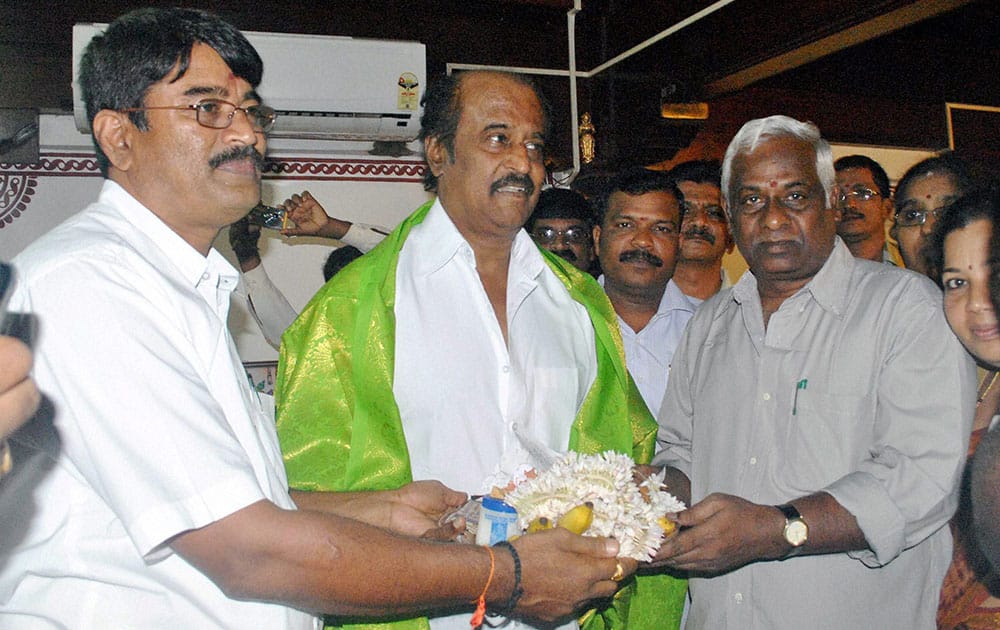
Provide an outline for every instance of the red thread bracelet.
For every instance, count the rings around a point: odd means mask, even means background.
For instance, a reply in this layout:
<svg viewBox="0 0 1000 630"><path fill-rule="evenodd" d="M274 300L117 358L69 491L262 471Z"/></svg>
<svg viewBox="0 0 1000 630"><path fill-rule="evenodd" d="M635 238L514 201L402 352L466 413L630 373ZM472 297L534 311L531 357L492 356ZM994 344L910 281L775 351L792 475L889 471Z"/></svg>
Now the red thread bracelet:
<svg viewBox="0 0 1000 630"><path fill-rule="evenodd" d="M488 551L490 559L490 568L487 580L482 593L476 601L476 609L469 623L473 629L477 629L481 627L483 623L486 611L486 605L485 598L492 581L494 575L495 565L495 555L493 549L488 546L484 548Z"/></svg>

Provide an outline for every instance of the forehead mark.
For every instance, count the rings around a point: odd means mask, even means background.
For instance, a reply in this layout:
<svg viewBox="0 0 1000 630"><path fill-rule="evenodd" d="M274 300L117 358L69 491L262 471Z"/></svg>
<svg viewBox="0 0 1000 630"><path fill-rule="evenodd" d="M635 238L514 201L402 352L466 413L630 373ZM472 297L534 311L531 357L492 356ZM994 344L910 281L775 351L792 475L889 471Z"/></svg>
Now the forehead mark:
<svg viewBox="0 0 1000 630"><path fill-rule="evenodd" d="M774 180L770 180L769 185L770 188L776 188L777 186L777 182Z"/></svg>

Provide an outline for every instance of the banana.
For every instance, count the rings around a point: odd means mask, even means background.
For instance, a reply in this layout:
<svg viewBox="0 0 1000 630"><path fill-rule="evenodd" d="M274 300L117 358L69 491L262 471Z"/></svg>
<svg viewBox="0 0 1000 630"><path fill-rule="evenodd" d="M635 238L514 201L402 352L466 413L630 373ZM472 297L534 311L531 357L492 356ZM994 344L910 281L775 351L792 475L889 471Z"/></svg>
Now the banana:
<svg viewBox="0 0 1000 630"><path fill-rule="evenodd" d="M667 536L673 533L676 529L676 524L665 516L662 516L657 519L657 522Z"/></svg>
<svg viewBox="0 0 1000 630"><path fill-rule="evenodd" d="M530 522L527 528L527 533L532 533L549 529L553 527L551 520L543 516L541 516Z"/></svg>
<svg viewBox="0 0 1000 630"><path fill-rule="evenodd" d="M583 535L593 522L593 503L588 501L573 508L559 518L557 522L557 526L562 527L574 533Z"/></svg>

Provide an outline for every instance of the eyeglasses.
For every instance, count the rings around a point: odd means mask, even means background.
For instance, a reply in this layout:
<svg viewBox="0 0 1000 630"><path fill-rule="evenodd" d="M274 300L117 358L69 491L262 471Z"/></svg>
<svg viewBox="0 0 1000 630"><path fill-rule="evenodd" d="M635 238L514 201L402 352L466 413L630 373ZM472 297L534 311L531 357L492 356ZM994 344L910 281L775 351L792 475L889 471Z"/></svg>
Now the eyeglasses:
<svg viewBox="0 0 1000 630"><path fill-rule="evenodd" d="M573 244L585 244L590 242L591 236L591 232L583 227L570 227L564 230L559 230L549 227L536 227L532 234L533 238L538 242L544 244L550 244L554 243L561 238L567 242Z"/></svg>
<svg viewBox="0 0 1000 630"><path fill-rule="evenodd" d="M878 192L867 188L856 188L851 190L838 192L837 198L839 203L842 204L846 203L849 197L854 199L856 201L868 201L882 195Z"/></svg>
<svg viewBox="0 0 1000 630"><path fill-rule="evenodd" d="M148 110L194 110L197 122L205 127L215 129L225 129L231 126L236 111L243 111L255 132L267 133L272 127L278 115L273 108L263 105L253 105L246 107L240 107L232 103L219 99L206 99L193 104L172 106L154 106L122 109L121 112L136 112Z"/></svg>
<svg viewBox="0 0 1000 630"><path fill-rule="evenodd" d="M946 207L940 207L930 210L925 210L912 208L910 209L903 209L895 213L895 222L898 227L912 227L921 226L925 224L929 215L931 215L935 221L940 218L946 209Z"/></svg>

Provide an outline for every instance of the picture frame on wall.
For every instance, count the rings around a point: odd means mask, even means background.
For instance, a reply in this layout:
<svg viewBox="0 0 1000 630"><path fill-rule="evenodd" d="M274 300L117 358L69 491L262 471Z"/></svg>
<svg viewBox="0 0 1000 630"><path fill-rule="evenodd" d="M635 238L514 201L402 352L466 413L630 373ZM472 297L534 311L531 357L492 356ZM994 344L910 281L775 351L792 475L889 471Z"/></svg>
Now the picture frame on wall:
<svg viewBox="0 0 1000 630"><path fill-rule="evenodd" d="M1000 127L1000 107L996 106L947 102L945 105L949 148L966 159L976 162L995 171L1000 171L1000 147L996 145L997 131Z"/></svg>

